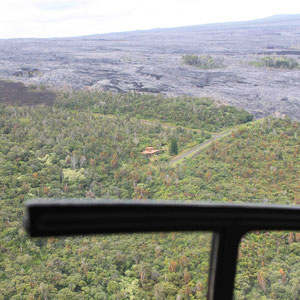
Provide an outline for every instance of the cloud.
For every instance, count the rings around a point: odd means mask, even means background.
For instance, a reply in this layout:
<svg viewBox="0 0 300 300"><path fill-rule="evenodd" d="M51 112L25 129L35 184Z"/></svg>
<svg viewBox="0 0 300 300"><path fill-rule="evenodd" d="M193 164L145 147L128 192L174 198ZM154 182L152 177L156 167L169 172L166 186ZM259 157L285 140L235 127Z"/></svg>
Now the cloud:
<svg viewBox="0 0 300 300"><path fill-rule="evenodd" d="M67 10L71 9L84 5L85 1L81 0L66 0L62 1L56 0L36 0L33 2L36 7L41 10L47 10L45 11L52 10Z"/></svg>
<svg viewBox="0 0 300 300"><path fill-rule="evenodd" d="M233 0L222 1L218 0L203 1L195 0L111 0L107 1L97 0L11 0L7 1L0 1L0 38L19 37L44 37L84 35L120 31L155 28L160 27L171 27L193 25L208 23L246 20L264 17L282 13L300 13L300 2L293 0L268 0L264 1L258 0L247 1Z"/></svg>

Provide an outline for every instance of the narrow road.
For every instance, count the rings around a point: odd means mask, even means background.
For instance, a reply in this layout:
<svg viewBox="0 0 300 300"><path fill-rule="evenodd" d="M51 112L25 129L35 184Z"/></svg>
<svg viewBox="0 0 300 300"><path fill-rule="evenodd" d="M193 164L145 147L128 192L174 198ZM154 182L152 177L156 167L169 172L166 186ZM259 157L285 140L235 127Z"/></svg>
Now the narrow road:
<svg viewBox="0 0 300 300"><path fill-rule="evenodd" d="M195 147L187 152L180 155L176 157L170 161L170 164L173 164L186 157L192 154L193 154L193 156L198 154L205 148L214 141L219 139L227 135L235 129L230 129L232 130L229 130L219 134L217 134L212 138L201 144Z"/></svg>

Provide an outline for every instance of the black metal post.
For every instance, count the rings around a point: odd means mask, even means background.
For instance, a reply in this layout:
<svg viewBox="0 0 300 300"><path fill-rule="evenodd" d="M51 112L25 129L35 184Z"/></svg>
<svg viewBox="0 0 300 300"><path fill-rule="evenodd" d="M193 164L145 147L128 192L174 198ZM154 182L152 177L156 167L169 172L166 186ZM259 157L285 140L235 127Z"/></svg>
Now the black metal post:
<svg viewBox="0 0 300 300"><path fill-rule="evenodd" d="M30 201L26 205L25 226L30 235L35 237L42 236L108 233L153 232L164 231L209 231L214 233L212 246L208 293L208 300L228 300L232 299L233 294L239 243L244 234L253 230L300 230L300 207L282 206L218 204L210 203L181 203L159 202L138 202L134 201L120 202L111 201L63 200L54 200L50 199Z"/></svg>
<svg viewBox="0 0 300 300"><path fill-rule="evenodd" d="M233 294L237 260L238 256L239 244L244 232L232 227L228 227L220 232L213 233L212 249L211 254L209 281L208 300L226 300L232 299Z"/></svg>

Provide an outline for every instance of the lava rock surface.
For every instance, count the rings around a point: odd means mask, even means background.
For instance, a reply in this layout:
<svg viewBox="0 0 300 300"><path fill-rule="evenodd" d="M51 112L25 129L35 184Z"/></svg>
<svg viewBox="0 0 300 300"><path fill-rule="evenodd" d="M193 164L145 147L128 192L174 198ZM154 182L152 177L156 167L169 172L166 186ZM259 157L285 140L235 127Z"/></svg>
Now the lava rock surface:
<svg viewBox="0 0 300 300"><path fill-rule="evenodd" d="M300 69L290 70L258 68L248 64L260 57L273 54L290 56L300 61L300 15L287 15L268 18L254 21L194 26L178 28L118 33L70 38L0 40L0 78L20 81L26 84L46 85L53 87L65 88L106 90L118 92L135 91L149 93L162 93L168 95L208 96L222 102L246 109L258 118L268 115L287 115L294 119L300 119ZM224 67L210 70L201 70L184 64L181 57L185 54L208 54L223 61Z"/></svg>

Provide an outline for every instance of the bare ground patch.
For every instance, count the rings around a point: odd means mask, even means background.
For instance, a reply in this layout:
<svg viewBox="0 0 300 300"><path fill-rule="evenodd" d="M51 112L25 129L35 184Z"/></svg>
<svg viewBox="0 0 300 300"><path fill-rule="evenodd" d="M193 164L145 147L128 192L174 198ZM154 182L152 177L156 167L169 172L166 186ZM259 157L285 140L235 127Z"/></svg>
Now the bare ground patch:
<svg viewBox="0 0 300 300"><path fill-rule="evenodd" d="M0 80L0 103L6 103L12 105L27 105L31 106L43 104L50 106L54 105L54 102L56 95L50 91L32 90L24 85L23 83L17 82L13 82Z"/></svg>

